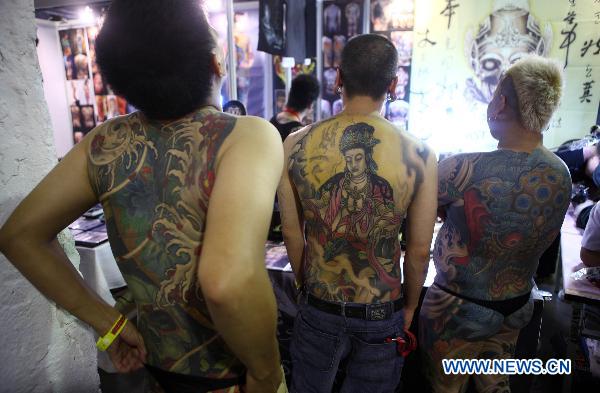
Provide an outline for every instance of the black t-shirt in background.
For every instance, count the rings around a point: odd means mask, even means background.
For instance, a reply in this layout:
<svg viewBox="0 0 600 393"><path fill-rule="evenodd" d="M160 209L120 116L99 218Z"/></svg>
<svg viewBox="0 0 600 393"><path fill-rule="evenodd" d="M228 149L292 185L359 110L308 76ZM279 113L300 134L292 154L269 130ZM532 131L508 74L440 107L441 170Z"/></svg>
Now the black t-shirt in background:
<svg viewBox="0 0 600 393"><path fill-rule="evenodd" d="M273 124L278 130L280 134L283 142L290 133L303 126L300 122L296 121L292 121L285 123L280 123L277 119L277 114L270 119L271 124Z"/></svg>

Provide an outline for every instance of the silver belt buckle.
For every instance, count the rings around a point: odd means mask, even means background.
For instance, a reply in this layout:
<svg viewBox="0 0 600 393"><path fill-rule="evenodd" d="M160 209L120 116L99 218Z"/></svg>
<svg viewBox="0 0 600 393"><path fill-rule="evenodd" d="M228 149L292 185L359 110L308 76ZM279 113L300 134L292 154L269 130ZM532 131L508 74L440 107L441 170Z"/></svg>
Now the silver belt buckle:
<svg viewBox="0 0 600 393"><path fill-rule="evenodd" d="M391 314L391 309L390 307L391 303L386 303L382 304L367 304L367 319L372 321L376 321L388 319Z"/></svg>

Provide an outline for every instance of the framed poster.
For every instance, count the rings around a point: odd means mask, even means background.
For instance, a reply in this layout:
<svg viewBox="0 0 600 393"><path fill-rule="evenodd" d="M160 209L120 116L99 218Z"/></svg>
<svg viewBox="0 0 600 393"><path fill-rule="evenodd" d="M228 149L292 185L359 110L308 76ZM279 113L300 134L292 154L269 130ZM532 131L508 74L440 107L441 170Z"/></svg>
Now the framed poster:
<svg viewBox="0 0 600 393"><path fill-rule="evenodd" d="M341 64L341 54L348 40L354 36L363 33L363 25L364 15L363 14L364 0L329 0L323 2L323 17L322 24L323 28L322 45L322 51L323 65L321 77L321 119L325 119L340 112L344 108L340 96L335 90L335 82L337 73L337 69Z"/></svg>
<svg viewBox="0 0 600 393"><path fill-rule="evenodd" d="M96 24L92 26L67 28L58 32L65 72L67 100L69 105L74 142L78 143L90 131L97 125L110 118L129 113L135 109L124 99L115 95L100 74L96 59L95 43L99 28Z"/></svg>
<svg viewBox="0 0 600 393"><path fill-rule="evenodd" d="M370 0L370 27L372 33L383 35L392 41L398 52L398 68L397 72L398 82L395 93L396 100L387 102L385 114L386 118L403 129L408 130L410 91L410 82L411 76L414 36L414 0Z"/></svg>

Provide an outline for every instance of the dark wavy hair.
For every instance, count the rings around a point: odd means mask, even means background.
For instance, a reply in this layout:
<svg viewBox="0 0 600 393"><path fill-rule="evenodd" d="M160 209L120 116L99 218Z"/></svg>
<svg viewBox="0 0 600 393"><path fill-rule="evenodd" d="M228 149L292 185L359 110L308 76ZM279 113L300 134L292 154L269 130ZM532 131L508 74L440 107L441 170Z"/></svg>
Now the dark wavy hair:
<svg viewBox="0 0 600 393"><path fill-rule="evenodd" d="M397 72L398 56L396 48L390 40L382 36L374 34L366 34L356 36L348 41L342 52L342 57L340 71L346 95L350 98L357 96L368 96L376 100L380 99L386 92Z"/></svg>
<svg viewBox="0 0 600 393"><path fill-rule="evenodd" d="M199 0L113 0L110 7L96 42L97 63L105 79L115 92L126 99L150 118L167 119L180 117L192 111L206 102L210 94L213 75L211 64L211 53L217 45Z"/></svg>
<svg viewBox="0 0 600 393"><path fill-rule="evenodd" d="M320 86L318 81L314 76L307 74L301 74L292 80L291 88L286 106L297 111L302 111L311 106L320 94Z"/></svg>

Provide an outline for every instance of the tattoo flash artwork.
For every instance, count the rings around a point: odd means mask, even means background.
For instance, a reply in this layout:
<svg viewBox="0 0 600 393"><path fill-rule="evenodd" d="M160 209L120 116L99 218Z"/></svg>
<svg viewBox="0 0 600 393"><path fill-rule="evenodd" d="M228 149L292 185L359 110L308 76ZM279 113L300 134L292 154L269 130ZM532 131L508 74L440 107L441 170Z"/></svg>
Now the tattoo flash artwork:
<svg viewBox="0 0 600 393"><path fill-rule="evenodd" d="M287 168L301 200L306 228L305 282L310 293L330 301L370 303L384 302L399 297L401 280L399 230L414 193L422 181L427 151L417 142L410 140L379 117L368 117L363 121L335 118L316 124L295 144ZM399 159L390 160L391 154Z"/></svg>
<svg viewBox="0 0 600 393"><path fill-rule="evenodd" d="M182 119L166 124L150 121L137 112L103 124L98 128L92 140L88 159L89 177L95 191L103 205L111 247L121 271L138 306L138 326L148 350L148 364L174 372L216 378L238 377L243 367L215 331L195 275L201 249L209 197L215 180L215 160L220 147L235 125L235 117L207 110L200 110Z"/></svg>
<svg viewBox="0 0 600 393"><path fill-rule="evenodd" d="M479 25L478 29L472 28L468 30L465 39L465 53L468 61L476 77L467 79L465 93L471 101L487 104L491 101L494 92L505 70L512 64L526 55L531 53L546 57L552 45L553 32L549 23L542 27L530 12L530 0L494 0L492 11Z"/></svg>
<svg viewBox="0 0 600 393"><path fill-rule="evenodd" d="M489 153L462 154L448 158L439 164L439 210L446 219L436 238L433 256L437 272L434 285L429 288L420 313L420 343L431 374L430 379L438 391L458 391L456 384L464 384L467 379L442 375L441 358L479 358L484 351L486 358L504 358L512 356L519 330L530 321L534 303L528 297L533 285L533 277L541 255L558 235L569 203L571 181L566 165L545 148L539 148L530 153L499 150ZM499 311L456 296L452 293L478 300L495 301L510 299L508 308ZM488 377L490 383L503 384L506 376Z"/></svg>

